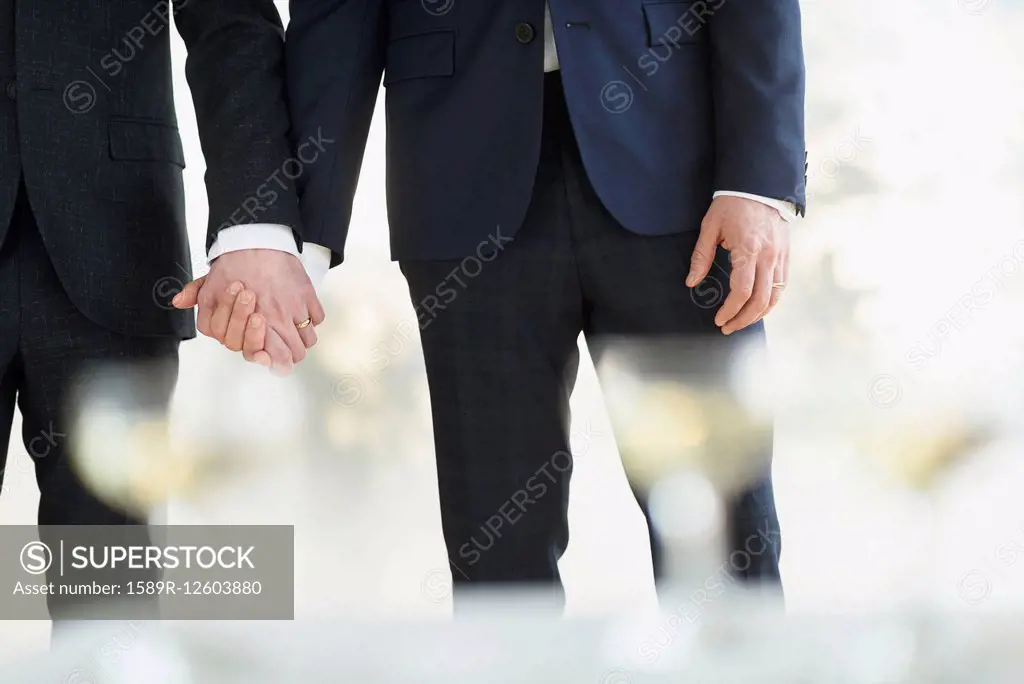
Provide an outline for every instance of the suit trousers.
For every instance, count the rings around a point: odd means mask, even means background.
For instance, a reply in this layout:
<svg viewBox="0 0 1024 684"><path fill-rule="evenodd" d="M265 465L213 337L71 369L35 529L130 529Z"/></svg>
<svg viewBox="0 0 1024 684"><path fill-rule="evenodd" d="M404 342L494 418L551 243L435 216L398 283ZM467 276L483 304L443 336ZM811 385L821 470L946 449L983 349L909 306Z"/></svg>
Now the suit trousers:
<svg viewBox="0 0 1024 684"><path fill-rule="evenodd" d="M629 232L604 208L587 178L556 72L546 75L544 126L539 163L529 211L514 239L503 236L499 225L473 255L457 261L401 261L419 321L430 393L443 531L458 599L469 583L521 584L551 589L557 602L564 600L557 564L568 544L567 506L571 471L568 404L578 367L578 336L583 332L596 364L611 340L677 340L659 362L676 377L690 377L710 385L728 383L730 361L744 345L764 345L762 322L725 337L714 323L714 316L728 287L729 254L719 249L710 279L692 290L684 284L700 226L682 227L679 234L650 237ZM746 554L728 569L735 578L778 586L781 540L770 475L771 437L763 444L765 468L727 502L728 551ZM644 490L633 488L649 522L655 579L664 575L662 547L650 519ZM756 536L758 553L744 552Z"/></svg>
<svg viewBox="0 0 1024 684"><path fill-rule="evenodd" d="M23 420L22 440L33 465L40 495L38 513L41 540L46 542L46 526L91 525L139 526L145 522L97 498L83 483L71 466L70 452L72 442L70 401L98 364L125 364L123 372L129 372L140 361L156 367L146 397L166 409L176 380L178 339L167 337L127 337L107 330L85 317L73 306L54 270L36 226L23 184L18 194L12 221L0 250L0 486L3 482L15 406L19 407ZM51 617L76 617L80 599L47 596ZM126 538L136 543L148 538L141 526L137 532L126 532Z"/></svg>

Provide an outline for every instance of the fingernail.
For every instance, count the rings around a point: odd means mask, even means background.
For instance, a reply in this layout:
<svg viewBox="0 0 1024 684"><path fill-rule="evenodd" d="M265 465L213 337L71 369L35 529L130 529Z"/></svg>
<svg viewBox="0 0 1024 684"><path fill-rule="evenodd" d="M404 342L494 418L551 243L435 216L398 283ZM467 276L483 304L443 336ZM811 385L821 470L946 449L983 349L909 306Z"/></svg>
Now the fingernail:
<svg viewBox="0 0 1024 684"><path fill-rule="evenodd" d="M252 301L253 297L252 293L248 291L243 291L239 298L241 303L246 304L250 303Z"/></svg>
<svg viewBox="0 0 1024 684"><path fill-rule="evenodd" d="M172 299L172 304L177 305L179 304L182 298L182 295L179 291L179 293L175 295Z"/></svg>
<svg viewBox="0 0 1024 684"><path fill-rule="evenodd" d="M251 318L249 323L250 327L255 328L259 328L262 324L262 319L256 317Z"/></svg>
<svg viewBox="0 0 1024 684"><path fill-rule="evenodd" d="M240 292L242 288L239 283L234 283L229 286L228 290L228 294L232 296L236 296Z"/></svg>
<svg viewBox="0 0 1024 684"><path fill-rule="evenodd" d="M686 280L686 285L690 287L692 287L696 284L694 276L688 276Z"/></svg>

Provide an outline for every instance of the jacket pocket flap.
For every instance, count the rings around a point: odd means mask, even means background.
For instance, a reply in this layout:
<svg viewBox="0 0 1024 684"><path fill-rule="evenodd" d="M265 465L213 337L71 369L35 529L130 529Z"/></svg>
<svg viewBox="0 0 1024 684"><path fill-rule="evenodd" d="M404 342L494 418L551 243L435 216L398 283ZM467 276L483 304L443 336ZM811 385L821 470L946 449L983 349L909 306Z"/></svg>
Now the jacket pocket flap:
<svg viewBox="0 0 1024 684"><path fill-rule="evenodd" d="M680 45L697 41L706 30L705 24L707 12L706 3L692 0L673 0L669 1L644 3L643 8L646 24L648 47L663 46L676 47ZM694 7L699 4L706 12L695 12Z"/></svg>
<svg viewBox="0 0 1024 684"><path fill-rule="evenodd" d="M185 160L181 140L177 129L174 125L153 121L118 118L108 120L109 150L111 159L130 161L159 161L168 162L184 168Z"/></svg>
<svg viewBox="0 0 1024 684"><path fill-rule="evenodd" d="M454 74L455 31L444 29L402 37L391 41L387 48L384 86L400 81L418 78L435 77L448 77Z"/></svg>

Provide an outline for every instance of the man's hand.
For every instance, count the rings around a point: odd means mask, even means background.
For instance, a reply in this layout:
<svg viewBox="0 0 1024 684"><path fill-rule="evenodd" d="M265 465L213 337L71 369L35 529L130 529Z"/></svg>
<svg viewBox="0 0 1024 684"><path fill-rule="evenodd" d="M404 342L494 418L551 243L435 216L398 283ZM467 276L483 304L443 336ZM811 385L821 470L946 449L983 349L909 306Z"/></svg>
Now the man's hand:
<svg viewBox="0 0 1024 684"><path fill-rule="evenodd" d="M699 238L692 257L690 272L686 280L687 287L695 287L709 274L718 245L729 251L732 268L729 284L730 293L715 317L715 322L726 335L759 321L776 305L787 282L789 263L789 226L775 208L754 200L732 196L721 196L714 199L702 223Z"/></svg>
<svg viewBox="0 0 1024 684"><path fill-rule="evenodd" d="M305 358L307 350L318 342L314 328L324 320L325 314L308 276L299 259L285 252L265 249L231 251L213 261L209 274L188 284L173 300L174 307L185 309L200 306L196 324L200 332L219 341L235 351L243 351L247 360L269 365L278 373L289 373L294 365ZM308 319L313 324L299 328Z"/></svg>

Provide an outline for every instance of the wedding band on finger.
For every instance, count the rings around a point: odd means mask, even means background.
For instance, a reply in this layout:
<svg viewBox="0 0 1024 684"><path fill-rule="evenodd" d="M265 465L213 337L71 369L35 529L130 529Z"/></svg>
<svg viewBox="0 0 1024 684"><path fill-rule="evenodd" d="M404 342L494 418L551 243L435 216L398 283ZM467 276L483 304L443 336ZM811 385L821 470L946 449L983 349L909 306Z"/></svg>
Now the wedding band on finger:
<svg viewBox="0 0 1024 684"><path fill-rule="evenodd" d="M787 283L783 282L772 283L772 288L781 290L785 288Z"/></svg>
<svg viewBox="0 0 1024 684"><path fill-rule="evenodd" d="M312 322L312 318L308 318L300 323L296 324L296 328L299 330L302 330L308 327Z"/></svg>

